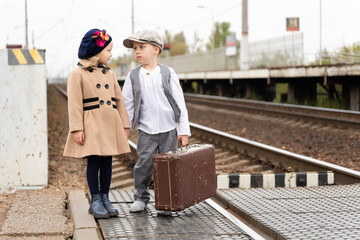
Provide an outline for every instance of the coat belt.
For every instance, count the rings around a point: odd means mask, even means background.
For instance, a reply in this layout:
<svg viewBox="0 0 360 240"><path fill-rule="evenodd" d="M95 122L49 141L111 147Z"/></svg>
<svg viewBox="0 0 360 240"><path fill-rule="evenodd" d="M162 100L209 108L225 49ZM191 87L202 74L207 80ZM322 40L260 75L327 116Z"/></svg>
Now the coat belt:
<svg viewBox="0 0 360 240"><path fill-rule="evenodd" d="M83 99L83 103L98 102L99 100L98 96L93 98L89 98ZM95 104L97 105L94 105L83 107L83 110L86 111L98 108L100 108L100 104ZM116 102L116 98L112 97L111 96L111 100ZM113 103L112 107L116 109L117 108L116 104L114 105Z"/></svg>

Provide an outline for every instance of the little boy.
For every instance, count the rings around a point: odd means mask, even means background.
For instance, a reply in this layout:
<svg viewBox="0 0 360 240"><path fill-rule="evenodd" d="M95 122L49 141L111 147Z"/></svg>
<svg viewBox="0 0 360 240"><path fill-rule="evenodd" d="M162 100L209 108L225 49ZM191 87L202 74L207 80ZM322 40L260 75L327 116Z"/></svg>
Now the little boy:
<svg viewBox="0 0 360 240"><path fill-rule="evenodd" d="M130 208L130 212L139 212L144 211L146 206L150 199L148 187L150 181L153 173L152 162L152 158L153 154L176 150L177 141L181 141L182 146L186 146L190 135L190 130L187 111L182 90L177 76L173 69L163 65L159 65L157 61L159 54L162 52L164 43L161 37L156 31L150 30L142 30L130 36L123 41L124 46L134 50L134 57L141 65L130 72L127 76L122 91L127 112L133 129L138 128L138 134L137 151L139 159L134 168L134 186L136 190L134 197L135 201Z"/></svg>

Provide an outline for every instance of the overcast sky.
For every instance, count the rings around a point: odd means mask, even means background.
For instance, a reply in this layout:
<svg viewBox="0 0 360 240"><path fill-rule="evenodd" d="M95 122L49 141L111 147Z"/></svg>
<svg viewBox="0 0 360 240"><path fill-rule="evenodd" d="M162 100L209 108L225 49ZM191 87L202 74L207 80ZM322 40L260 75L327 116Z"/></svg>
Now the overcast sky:
<svg viewBox="0 0 360 240"><path fill-rule="evenodd" d="M113 38L114 43L113 58L128 52L122 45L122 40L131 34L131 0L63 0L59 1L49 0L28 0L28 15L29 47L33 48L33 38L35 47L41 49L46 49L46 60L49 77L67 76L69 71L74 67L77 61L77 52L82 37L91 28L104 28ZM242 1L230 0L183 0L179 1L167 0L134 0L135 31L150 28L157 30L162 36L167 29L172 34L184 31L188 45L192 44L195 32L203 39L204 45L208 40L214 21L231 23L231 30L237 34L237 38L241 39L241 21ZM304 43L305 57L312 58L319 51L320 41L320 0L248 0L249 42L292 34L285 29L285 17L300 17L300 31L304 33ZM331 51L338 49L343 45L360 41L360 12L360 0L322 0L323 20L323 47ZM2 31L0 35L0 48L5 48L5 44L25 44L25 0L0 0L0 24ZM200 9L196 6L205 6Z"/></svg>

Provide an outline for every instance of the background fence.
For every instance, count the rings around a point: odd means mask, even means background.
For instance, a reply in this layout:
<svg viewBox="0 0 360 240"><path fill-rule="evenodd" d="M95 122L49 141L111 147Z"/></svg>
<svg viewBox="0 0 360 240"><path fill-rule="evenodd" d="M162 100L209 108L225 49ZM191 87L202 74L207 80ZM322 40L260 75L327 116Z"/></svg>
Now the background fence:
<svg viewBox="0 0 360 240"><path fill-rule="evenodd" d="M271 67L282 66L303 65L304 61L304 50L303 33L297 33L295 34L261 41L251 42L249 44L249 65L251 69ZM180 73L191 72L214 71L233 70L240 70L240 50L238 45L236 56L225 56L225 47L222 47L203 52L174 56L173 57L167 56L168 52L164 52L160 58L159 63L173 67L175 71ZM131 68L130 64L122 64L122 65L114 69L113 70L117 76L121 76L126 75Z"/></svg>

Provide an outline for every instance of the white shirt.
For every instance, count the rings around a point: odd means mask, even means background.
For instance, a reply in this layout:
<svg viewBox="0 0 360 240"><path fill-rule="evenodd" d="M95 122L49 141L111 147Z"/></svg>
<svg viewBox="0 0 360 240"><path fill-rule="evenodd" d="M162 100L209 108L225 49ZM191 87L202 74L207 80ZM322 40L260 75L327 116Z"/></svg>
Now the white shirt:
<svg viewBox="0 0 360 240"><path fill-rule="evenodd" d="M158 65L157 67L150 72L141 66L139 73L141 89L141 99L140 108L138 129L150 134L155 134L167 132L176 128L178 135L191 135L188 117L188 113L186 107L182 89L180 85L179 80L174 70L170 68L171 77L169 87L170 91L181 111L180 119L178 123L175 122L175 117L174 112L164 93L160 68ZM122 91L123 96L130 122L132 122L134 113L134 96L129 72L126 78Z"/></svg>

